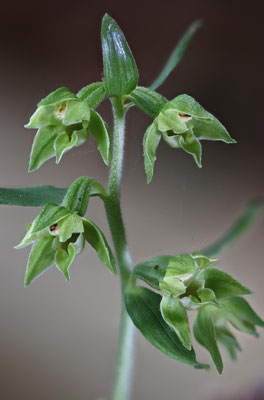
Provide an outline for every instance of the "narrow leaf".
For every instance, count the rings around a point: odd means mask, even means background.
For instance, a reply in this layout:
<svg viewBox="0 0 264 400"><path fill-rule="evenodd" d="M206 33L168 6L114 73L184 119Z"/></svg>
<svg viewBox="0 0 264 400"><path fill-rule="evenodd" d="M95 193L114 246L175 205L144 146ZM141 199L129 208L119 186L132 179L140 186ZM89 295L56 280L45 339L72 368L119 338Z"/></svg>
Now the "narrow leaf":
<svg viewBox="0 0 264 400"><path fill-rule="evenodd" d="M39 129L34 139L30 156L29 169L29 173L37 169L46 161L55 155L54 144L55 140L57 136L56 127L51 125Z"/></svg>
<svg viewBox="0 0 264 400"><path fill-rule="evenodd" d="M178 360L178 361L192 365L197 368L207 368L207 366L197 362L194 350L189 351L183 346L175 332L166 324L161 315L160 308L161 296L148 289L139 286L127 292L125 297L127 310L134 324L151 344L171 358Z"/></svg>
<svg viewBox="0 0 264 400"><path fill-rule="evenodd" d="M104 69L104 83L107 97L118 96L128 94L134 90L138 81L138 72L133 55L123 33L115 21L106 13L102 22L101 36L103 57Z"/></svg>
<svg viewBox="0 0 264 400"><path fill-rule="evenodd" d="M216 340L213 319L213 312L214 306L205 306L198 310L198 315L193 327L195 337L197 341L209 351L219 373L221 374L223 369L223 364L220 352L219 351Z"/></svg>
<svg viewBox="0 0 264 400"><path fill-rule="evenodd" d="M103 100L105 96L105 90L103 82L96 82L83 87L77 94L77 98L78 96L81 100L86 102L91 109L95 110L100 104Z"/></svg>
<svg viewBox="0 0 264 400"><path fill-rule="evenodd" d="M94 138L98 146L98 149L106 165L109 165L111 160L111 138L109 130L106 123L104 121L99 114L95 111L91 111L91 117L89 125L89 130Z"/></svg>
<svg viewBox="0 0 264 400"><path fill-rule="evenodd" d="M111 250L102 231L100 230L96 224L89 220L83 219L84 229L84 237L89 243L96 251L98 255L101 260L109 269L112 273L116 274L116 266L114 258Z"/></svg>
<svg viewBox="0 0 264 400"><path fill-rule="evenodd" d="M263 209L263 200L255 199L248 204L245 209L241 215L234 223L228 231L216 242L211 245L207 248L201 252L209 256L216 255L221 251L227 246L229 246L250 228L257 220L260 214Z"/></svg>
<svg viewBox="0 0 264 400"><path fill-rule="evenodd" d="M135 104L135 105L148 115L153 118L156 118L166 103L167 99L158 93L148 88L137 86L130 94L125 97L129 99Z"/></svg>
<svg viewBox="0 0 264 400"><path fill-rule="evenodd" d="M31 281L37 277L43 272L50 266L54 263L55 251L52 247L52 242L55 238L51 236L46 237L42 238L34 243L32 250L29 256L25 278L24 284L27 286L31 283Z"/></svg>
<svg viewBox="0 0 264 400"><path fill-rule="evenodd" d="M160 307L161 313L164 320L175 332L179 338L184 347L191 351L191 347L192 349L191 342L191 336L189 326L187 313L186 311L179 302L179 301L170 296L163 296Z"/></svg>
<svg viewBox="0 0 264 400"><path fill-rule="evenodd" d="M151 180L153 175L154 166L156 159L156 152L161 138L161 134L158 129L155 121L147 128L147 130L144 136L143 143L144 162L146 174L147 176L147 181L149 184Z"/></svg>
<svg viewBox="0 0 264 400"><path fill-rule="evenodd" d="M197 280L204 281L204 287L213 290L215 294L217 299L229 296L251 294L251 291L236 280L233 277L222 271L217 269L208 267L200 272L197 276Z"/></svg>
<svg viewBox="0 0 264 400"><path fill-rule="evenodd" d="M41 186L36 186L24 188L0 188L0 204L18 206L42 206L48 203L61 203L65 194L67 189L63 188L59 188L47 185L39 185Z"/></svg>
<svg viewBox="0 0 264 400"><path fill-rule="evenodd" d="M162 85L169 75L179 63L188 47L189 44L193 36L197 30L201 25L201 21L198 20L193 23L188 29L182 37L174 49L167 62L159 75L152 84L151 87L152 90L156 90L158 87Z"/></svg>

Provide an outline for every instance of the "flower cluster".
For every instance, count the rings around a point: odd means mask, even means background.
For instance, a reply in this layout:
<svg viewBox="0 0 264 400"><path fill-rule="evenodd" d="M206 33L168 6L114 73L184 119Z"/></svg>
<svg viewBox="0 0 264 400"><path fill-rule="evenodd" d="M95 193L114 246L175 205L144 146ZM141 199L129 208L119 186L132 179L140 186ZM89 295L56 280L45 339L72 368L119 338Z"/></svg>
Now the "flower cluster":
<svg viewBox="0 0 264 400"><path fill-rule="evenodd" d="M96 250L99 257L112 273L116 273L115 261L110 248L103 233L95 223L83 217L86 211L91 188L94 184L98 189L101 186L91 178L80 177L70 186L64 198L62 205L50 203L46 205L40 213L28 227L26 235L21 242L16 248L21 248L26 246L33 242L32 250L29 256L25 279L25 287L51 265L55 264L59 270L63 273L68 282L70 278L70 268L76 256L82 252L86 241Z"/></svg>
<svg viewBox="0 0 264 400"><path fill-rule="evenodd" d="M217 260L198 253L184 254L171 257L167 256L154 259L137 265L133 272L134 277L143 280L152 287L161 292L160 311L163 320L176 334L185 349L192 351L191 334L187 312L189 310L198 310L198 314L193 328L195 337L199 343L208 349L220 374L223 368L222 359L218 347L217 342L221 343L227 350L233 359L236 355L236 351L240 349L238 342L228 328L227 323L229 323L239 330L256 335L255 324L264 327L264 323L252 309L242 295L251 294L250 290L228 274L212 266Z"/></svg>

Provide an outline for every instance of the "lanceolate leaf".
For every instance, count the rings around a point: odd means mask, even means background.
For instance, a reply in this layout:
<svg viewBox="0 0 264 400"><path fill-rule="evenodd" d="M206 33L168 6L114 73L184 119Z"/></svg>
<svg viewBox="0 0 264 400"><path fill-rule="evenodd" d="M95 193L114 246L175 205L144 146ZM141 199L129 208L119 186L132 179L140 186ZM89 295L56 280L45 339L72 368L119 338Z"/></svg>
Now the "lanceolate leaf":
<svg viewBox="0 0 264 400"><path fill-rule="evenodd" d="M174 69L180 61L182 58L193 36L197 30L201 25L201 21L195 21L188 29L179 42L173 51L164 67L161 72L160 74L152 84L151 87L152 90L156 90L159 86L161 86L169 75Z"/></svg>
<svg viewBox="0 0 264 400"><path fill-rule="evenodd" d="M262 200L257 199L250 202L246 207L244 211L241 216L237 219L228 231L216 242L201 252L209 256L216 255L226 247L230 245L236 240L251 227L256 220L260 213L263 209L264 204Z"/></svg>
<svg viewBox="0 0 264 400"><path fill-rule="evenodd" d="M158 129L157 125L155 120L147 129L147 130L144 136L143 143L144 162L146 174L147 176L147 181L149 184L153 176L154 164L156 160L156 152L161 138L161 134Z"/></svg>
<svg viewBox="0 0 264 400"><path fill-rule="evenodd" d="M103 82L95 82L82 88L77 94L78 97L82 100L86 102L91 109L96 109L100 104L103 100L105 96L105 90Z"/></svg>
<svg viewBox="0 0 264 400"><path fill-rule="evenodd" d="M126 308L134 324L151 344L168 356L184 363L190 364L197 368L206 368L207 366L197 362L194 350L189 351L183 346L175 332L166 324L161 315L160 308L161 296L148 289L140 286L130 290L126 294Z"/></svg>
<svg viewBox="0 0 264 400"><path fill-rule="evenodd" d="M128 94L135 89L138 81L138 72L133 55L123 33L115 21L106 13L102 22L101 36L104 68L104 83L107 97L120 96L126 94Z"/></svg>
<svg viewBox="0 0 264 400"><path fill-rule="evenodd" d="M106 165L109 165L111 160L111 136L108 128L106 124L99 114L95 111L91 111L91 117L90 121L89 126L88 128L95 140L98 146L98 149Z"/></svg>
<svg viewBox="0 0 264 400"><path fill-rule="evenodd" d="M28 262L25 278L25 286L28 286L31 282L31 281L37 277L50 266L54 263L55 251L52 247L52 242L55 238L51 236L47 236L42 238L38 241L35 242L33 246L29 257Z"/></svg>
<svg viewBox="0 0 264 400"><path fill-rule="evenodd" d="M67 189L65 188L59 188L47 185L39 185L41 186L36 186L24 188L0 188L0 204L18 206L42 206L48 203L56 203L58 204L62 202L63 198L66 193Z"/></svg>
<svg viewBox="0 0 264 400"><path fill-rule="evenodd" d="M84 236L86 240L96 251L99 257L102 261L109 269L112 273L116 274L116 266L114 258L111 250L102 231L100 230L96 224L89 220L83 219L84 229Z"/></svg>
<svg viewBox="0 0 264 400"><path fill-rule="evenodd" d="M209 351L219 373L222 374L223 364L222 359L217 344L215 334L215 330L213 320L213 312L214 306L205 306L198 310L198 315L193 327L195 337L197 341Z"/></svg>
<svg viewBox="0 0 264 400"><path fill-rule="evenodd" d="M153 118L156 118L166 103L167 99L158 93L148 88L137 86L130 94L125 97L129 99L144 112L148 115Z"/></svg>

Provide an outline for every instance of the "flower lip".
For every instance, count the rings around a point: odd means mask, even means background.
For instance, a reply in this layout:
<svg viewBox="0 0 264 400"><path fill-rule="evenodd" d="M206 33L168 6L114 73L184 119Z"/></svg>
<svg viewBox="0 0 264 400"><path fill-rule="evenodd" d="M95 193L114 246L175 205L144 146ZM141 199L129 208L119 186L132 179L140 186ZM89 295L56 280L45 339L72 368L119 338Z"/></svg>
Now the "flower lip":
<svg viewBox="0 0 264 400"><path fill-rule="evenodd" d="M178 113L180 120L181 118L181 121L185 123L186 122L192 119L192 116L188 114L179 112L179 115Z"/></svg>
<svg viewBox="0 0 264 400"><path fill-rule="evenodd" d="M61 103L57 104L54 110L55 115L58 119L62 120L64 118L66 111L66 102Z"/></svg>

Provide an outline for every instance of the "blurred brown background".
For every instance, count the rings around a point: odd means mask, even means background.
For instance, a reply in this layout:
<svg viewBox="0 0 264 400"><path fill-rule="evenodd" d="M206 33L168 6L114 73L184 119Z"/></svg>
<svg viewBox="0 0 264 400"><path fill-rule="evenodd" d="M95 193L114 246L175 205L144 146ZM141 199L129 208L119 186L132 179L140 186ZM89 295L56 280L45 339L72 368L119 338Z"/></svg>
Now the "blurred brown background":
<svg viewBox="0 0 264 400"><path fill-rule="evenodd" d="M55 1L11 1L2 3L0 19L1 61L0 65L1 141L0 156L1 186L20 187L43 183L66 187L79 175L89 175L106 184L107 172L92 140L84 146L66 154L58 167L52 158L33 174L27 174L28 159L34 133L23 128L39 100L57 87L66 86L76 91L86 84L100 79L102 68L100 44L100 22L105 11L115 18L124 31L136 58L140 73L140 84L149 85L162 67L175 43L193 20L201 17L205 23L193 41L184 59L159 91L170 99L181 93L189 93L224 123L239 144L203 143L203 170L198 170L190 156L161 144L154 179L150 185L145 184L141 139L150 119L134 108L129 112L127 126L127 145L122 200L129 242L135 262L160 254L174 254L203 248L219 237L239 214L249 199L264 195L263 176L263 22L262 1L253 0L249 2L226 0L219 1L179 0L158 2L136 1ZM12 248L23 236L27 225L38 213L39 209L1 206L0 332L0 376L1 398L8 400L78 400L107 397L111 389L119 323L120 293L118 280L109 274L89 248L73 264L71 284L67 284L56 268L52 268L27 289L23 289L23 278L29 249L16 251ZM235 364L224 356L225 367L223 375L219 377L213 366L210 372L198 371L169 359L153 348L138 334L136 346L136 363L133 399L190 400L231 399L263 379L264 334L257 340L242 334L237 336L244 350ZM250 301L263 318L263 242L264 222L263 217L250 233L221 255L219 266L237 277L254 291ZM109 236L103 207L99 201L92 200L87 213ZM107 102L100 109L111 125L110 107ZM197 344L199 360L209 361L209 355Z"/></svg>

